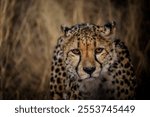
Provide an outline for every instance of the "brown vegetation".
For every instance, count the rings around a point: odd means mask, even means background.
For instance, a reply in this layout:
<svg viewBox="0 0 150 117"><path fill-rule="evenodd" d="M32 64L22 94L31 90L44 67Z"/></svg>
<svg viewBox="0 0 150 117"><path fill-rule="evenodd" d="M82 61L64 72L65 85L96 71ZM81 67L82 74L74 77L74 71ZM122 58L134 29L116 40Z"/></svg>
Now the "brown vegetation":
<svg viewBox="0 0 150 117"><path fill-rule="evenodd" d="M60 30L60 25L67 25L69 26L78 23L86 22L98 24L103 24L106 22L113 20L117 22L117 36L123 40L129 48L132 61L133 61L134 66L139 85L137 91L137 99L150 99L149 95L145 93L150 89L149 82L150 84L150 56L147 54L150 53L150 43L149 38L150 30L147 28L150 27L150 19L148 15L149 11L149 0L142 1L136 0L73 0L75 1L69 0L0 0L0 99L48 99L48 95L49 85L48 78L50 73L51 59L54 46L56 43L57 38L61 35Z"/></svg>

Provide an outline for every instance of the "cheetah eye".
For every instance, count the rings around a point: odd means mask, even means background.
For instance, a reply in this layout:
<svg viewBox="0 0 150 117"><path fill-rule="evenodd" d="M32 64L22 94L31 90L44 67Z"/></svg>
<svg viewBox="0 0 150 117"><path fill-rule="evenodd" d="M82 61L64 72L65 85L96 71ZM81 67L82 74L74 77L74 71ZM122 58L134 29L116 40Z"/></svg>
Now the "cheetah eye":
<svg viewBox="0 0 150 117"><path fill-rule="evenodd" d="M96 48L95 51L96 54L98 54L102 52L104 48Z"/></svg>
<svg viewBox="0 0 150 117"><path fill-rule="evenodd" d="M72 49L71 52L77 55L80 55L80 50L78 49Z"/></svg>

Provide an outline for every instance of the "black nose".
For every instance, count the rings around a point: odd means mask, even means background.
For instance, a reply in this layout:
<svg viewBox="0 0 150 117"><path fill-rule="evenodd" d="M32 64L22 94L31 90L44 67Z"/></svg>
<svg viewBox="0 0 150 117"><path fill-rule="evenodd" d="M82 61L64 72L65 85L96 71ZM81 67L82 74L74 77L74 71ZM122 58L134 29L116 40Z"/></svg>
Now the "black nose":
<svg viewBox="0 0 150 117"><path fill-rule="evenodd" d="M94 67L83 67L83 69L86 73L90 75L94 72L96 68Z"/></svg>

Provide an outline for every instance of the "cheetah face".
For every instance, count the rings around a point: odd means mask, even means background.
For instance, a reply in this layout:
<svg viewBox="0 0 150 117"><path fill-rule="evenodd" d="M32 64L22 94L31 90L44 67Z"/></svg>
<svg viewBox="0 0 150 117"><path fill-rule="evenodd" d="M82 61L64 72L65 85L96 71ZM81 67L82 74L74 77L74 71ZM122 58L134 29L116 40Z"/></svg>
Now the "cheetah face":
<svg viewBox="0 0 150 117"><path fill-rule="evenodd" d="M68 39L67 40L64 47L65 58L66 68L73 74L77 76L78 76L79 79L94 80L94 79L99 78L101 71L106 61L108 61L108 57L111 49L112 47L112 41L106 38L102 35L101 36L100 32L96 33L90 29L88 28L84 28L80 30L74 35ZM67 65L68 66L70 67L67 68Z"/></svg>
<svg viewBox="0 0 150 117"><path fill-rule="evenodd" d="M102 69L103 64L107 59L108 54L109 56L110 47L111 49L111 44L106 40L98 37L94 40L93 38L89 38L85 36L78 40L74 38L70 42L65 49L66 52L64 53L67 53L66 58L66 63L70 64L70 65L73 69L76 74L77 74L80 79L89 79L98 78Z"/></svg>

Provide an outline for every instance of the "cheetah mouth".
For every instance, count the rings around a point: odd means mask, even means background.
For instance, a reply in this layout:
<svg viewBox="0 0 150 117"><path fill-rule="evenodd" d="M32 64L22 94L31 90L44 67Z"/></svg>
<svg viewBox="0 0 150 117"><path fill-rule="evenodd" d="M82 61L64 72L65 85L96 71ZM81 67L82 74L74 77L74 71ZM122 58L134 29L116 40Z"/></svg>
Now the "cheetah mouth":
<svg viewBox="0 0 150 117"><path fill-rule="evenodd" d="M97 78L91 77L86 77L88 78L83 78L77 79L80 81L92 81L96 79Z"/></svg>
<svg viewBox="0 0 150 117"><path fill-rule="evenodd" d="M79 75L78 80L82 81L86 80L84 81L89 81L96 80L98 78L93 76L88 76L84 77L80 76Z"/></svg>
<svg viewBox="0 0 150 117"><path fill-rule="evenodd" d="M89 77L84 79L85 80L91 81L96 79L93 77Z"/></svg>

